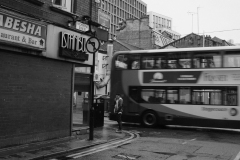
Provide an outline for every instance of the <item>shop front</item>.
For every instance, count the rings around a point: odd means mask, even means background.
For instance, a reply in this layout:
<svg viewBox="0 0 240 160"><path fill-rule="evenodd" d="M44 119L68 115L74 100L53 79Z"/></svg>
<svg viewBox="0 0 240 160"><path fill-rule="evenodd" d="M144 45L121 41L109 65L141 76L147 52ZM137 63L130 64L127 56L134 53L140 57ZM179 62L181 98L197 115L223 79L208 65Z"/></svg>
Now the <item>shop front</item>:
<svg viewBox="0 0 240 160"><path fill-rule="evenodd" d="M73 119L74 92L85 96L90 90L90 72L75 74L75 66L86 68L92 67L93 55L87 51L86 46L88 42L89 36L63 28L42 22L29 20L29 17L13 14L9 12L0 12L0 72L1 76L0 81L0 115L1 121L0 126L1 130L0 135L0 148L30 143L67 137L72 135ZM82 116L89 115L89 106L82 106L84 113ZM84 120L83 124L88 124L88 117Z"/></svg>

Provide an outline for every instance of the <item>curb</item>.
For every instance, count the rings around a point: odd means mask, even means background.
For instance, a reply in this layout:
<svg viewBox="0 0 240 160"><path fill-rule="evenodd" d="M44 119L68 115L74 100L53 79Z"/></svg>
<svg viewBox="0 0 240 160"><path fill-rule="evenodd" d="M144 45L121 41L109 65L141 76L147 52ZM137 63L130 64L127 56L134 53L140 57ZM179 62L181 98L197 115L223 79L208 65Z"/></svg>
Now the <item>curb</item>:
<svg viewBox="0 0 240 160"><path fill-rule="evenodd" d="M50 152L42 152L41 154L35 155L29 157L25 157L26 160L41 160L46 159L63 156L69 153L74 152L75 152L89 148L99 145L101 145L116 141L124 139L127 137L129 137L129 134L128 133L124 133L124 135L110 138L105 139L97 138L96 136L95 140L88 140L86 137L81 140L77 140L76 144L83 142L83 144L78 146L79 145L72 146L72 148L67 147L63 147L62 149L57 151L51 150L48 151ZM75 137L67 137L59 139L45 142L43 142L35 143L34 147L27 151L33 151L40 149L41 150L45 148L50 146L54 146L58 144L68 143L70 139L73 143L75 143L74 141ZM30 146L26 145L20 145L22 146L13 147L0 150L0 155L1 153L6 156L9 155L11 155L7 153L13 152L19 153L24 153L26 152L25 148L27 148ZM116 129L109 127L105 127L113 131ZM44 144L48 144L48 146L44 146Z"/></svg>
<svg viewBox="0 0 240 160"><path fill-rule="evenodd" d="M112 139L108 141L98 142L93 143L93 144L80 147L72 149L66 150L67 151L62 151L50 154L48 154L37 157L30 159L27 160L41 160L45 158L46 160L46 158L50 158L56 156L60 156L64 154L68 154L67 153L76 151L85 149L96 146L101 144L105 144L110 142L115 141L119 139L122 139L120 138L114 138L116 139Z"/></svg>
<svg viewBox="0 0 240 160"><path fill-rule="evenodd" d="M74 136L70 136L68 137L60 138L58 139L50 140L39 142L34 142L30 144L33 145L40 146L43 145L48 144L59 143L57 144L65 143L67 141L75 139ZM19 150L29 147L29 144L22 144L24 145L19 145L11 147L4 148L0 149L0 156L1 154L1 153L8 152L12 150Z"/></svg>

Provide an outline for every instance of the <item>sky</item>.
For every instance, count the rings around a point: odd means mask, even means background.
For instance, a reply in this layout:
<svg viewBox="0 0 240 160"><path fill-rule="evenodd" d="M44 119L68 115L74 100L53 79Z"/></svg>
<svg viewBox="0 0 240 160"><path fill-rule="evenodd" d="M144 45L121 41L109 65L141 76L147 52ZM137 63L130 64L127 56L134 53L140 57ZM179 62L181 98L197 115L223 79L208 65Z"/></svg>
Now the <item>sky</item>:
<svg viewBox="0 0 240 160"><path fill-rule="evenodd" d="M213 38L215 36L219 38L227 41L232 39L234 44L240 44L240 0L141 0L147 4L147 12L152 11L168 17L172 18L172 30L173 30L181 34L181 38L188 34L192 33L209 35ZM192 12L193 14L188 13Z"/></svg>

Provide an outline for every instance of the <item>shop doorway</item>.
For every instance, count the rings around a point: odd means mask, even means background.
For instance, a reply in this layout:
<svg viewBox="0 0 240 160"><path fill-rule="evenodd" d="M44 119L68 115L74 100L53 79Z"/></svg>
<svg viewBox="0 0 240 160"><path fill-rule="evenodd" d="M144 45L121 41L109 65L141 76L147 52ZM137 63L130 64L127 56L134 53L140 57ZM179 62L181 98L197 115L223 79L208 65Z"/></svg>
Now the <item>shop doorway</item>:
<svg viewBox="0 0 240 160"><path fill-rule="evenodd" d="M77 91L75 92L74 93L73 114L73 125L78 126L88 126L89 118L89 107L88 98L89 92L81 92Z"/></svg>
<svg viewBox="0 0 240 160"><path fill-rule="evenodd" d="M77 130L87 128L89 127L89 123L90 107L89 101L90 89L90 75L87 74L75 73L74 88L73 97L72 116L72 125L73 130Z"/></svg>

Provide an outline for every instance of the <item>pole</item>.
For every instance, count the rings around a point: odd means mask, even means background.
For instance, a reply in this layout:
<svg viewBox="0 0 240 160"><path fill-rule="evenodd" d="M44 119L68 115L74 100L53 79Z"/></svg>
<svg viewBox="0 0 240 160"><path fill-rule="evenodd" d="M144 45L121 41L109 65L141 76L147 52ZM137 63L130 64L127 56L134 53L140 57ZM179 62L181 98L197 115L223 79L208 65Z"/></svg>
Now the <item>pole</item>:
<svg viewBox="0 0 240 160"><path fill-rule="evenodd" d="M199 34L199 10L198 12L199 7L197 7L197 17L198 29L198 36Z"/></svg>
<svg viewBox="0 0 240 160"><path fill-rule="evenodd" d="M89 140L93 140L94 126L94 80L93 82L94 78L95 62L95 53L93 53L93 66L91 68L91 74L93 74L89 77L91 77L91 87L90 96L91 94L90 99L91 104L90 111L90 115L89 130Z"/></svg>
<svg viewBox="0 0 240 160"><path fill-rule="evenodd" d="M205 45L205 39L204 30L203 33L203 48Z"/></svg>
<svg viewBox="0 0 240 160"><path fill-rule="evenodd" d="M189 12L187 13L192 15L192 34L193 32L193 15L197 13L194 12Z"/></svg>
<svg viewBox="0 0 240 160"><path fill-rule="evenodd" d="M93 140L94 128L94 105L93 107L94 103L94 80L95 64L95 52L91 55L93 55L93 61L91 69L91 74L93 74L89 77L91 77L91 82L90 99L91 105L90 110L90 114L89 129L89 140ZM90 5L89 8L90 12L89 10L90 20L92 15L91 13L93 12L91 12L92 10L92 0L90 0L89 5Z"/></svg>
<svg viewBox="0 0 240 160"><path fill-rule="evenodd" d="M193 32L193 13L192 15L192 34Z"/></svg>

